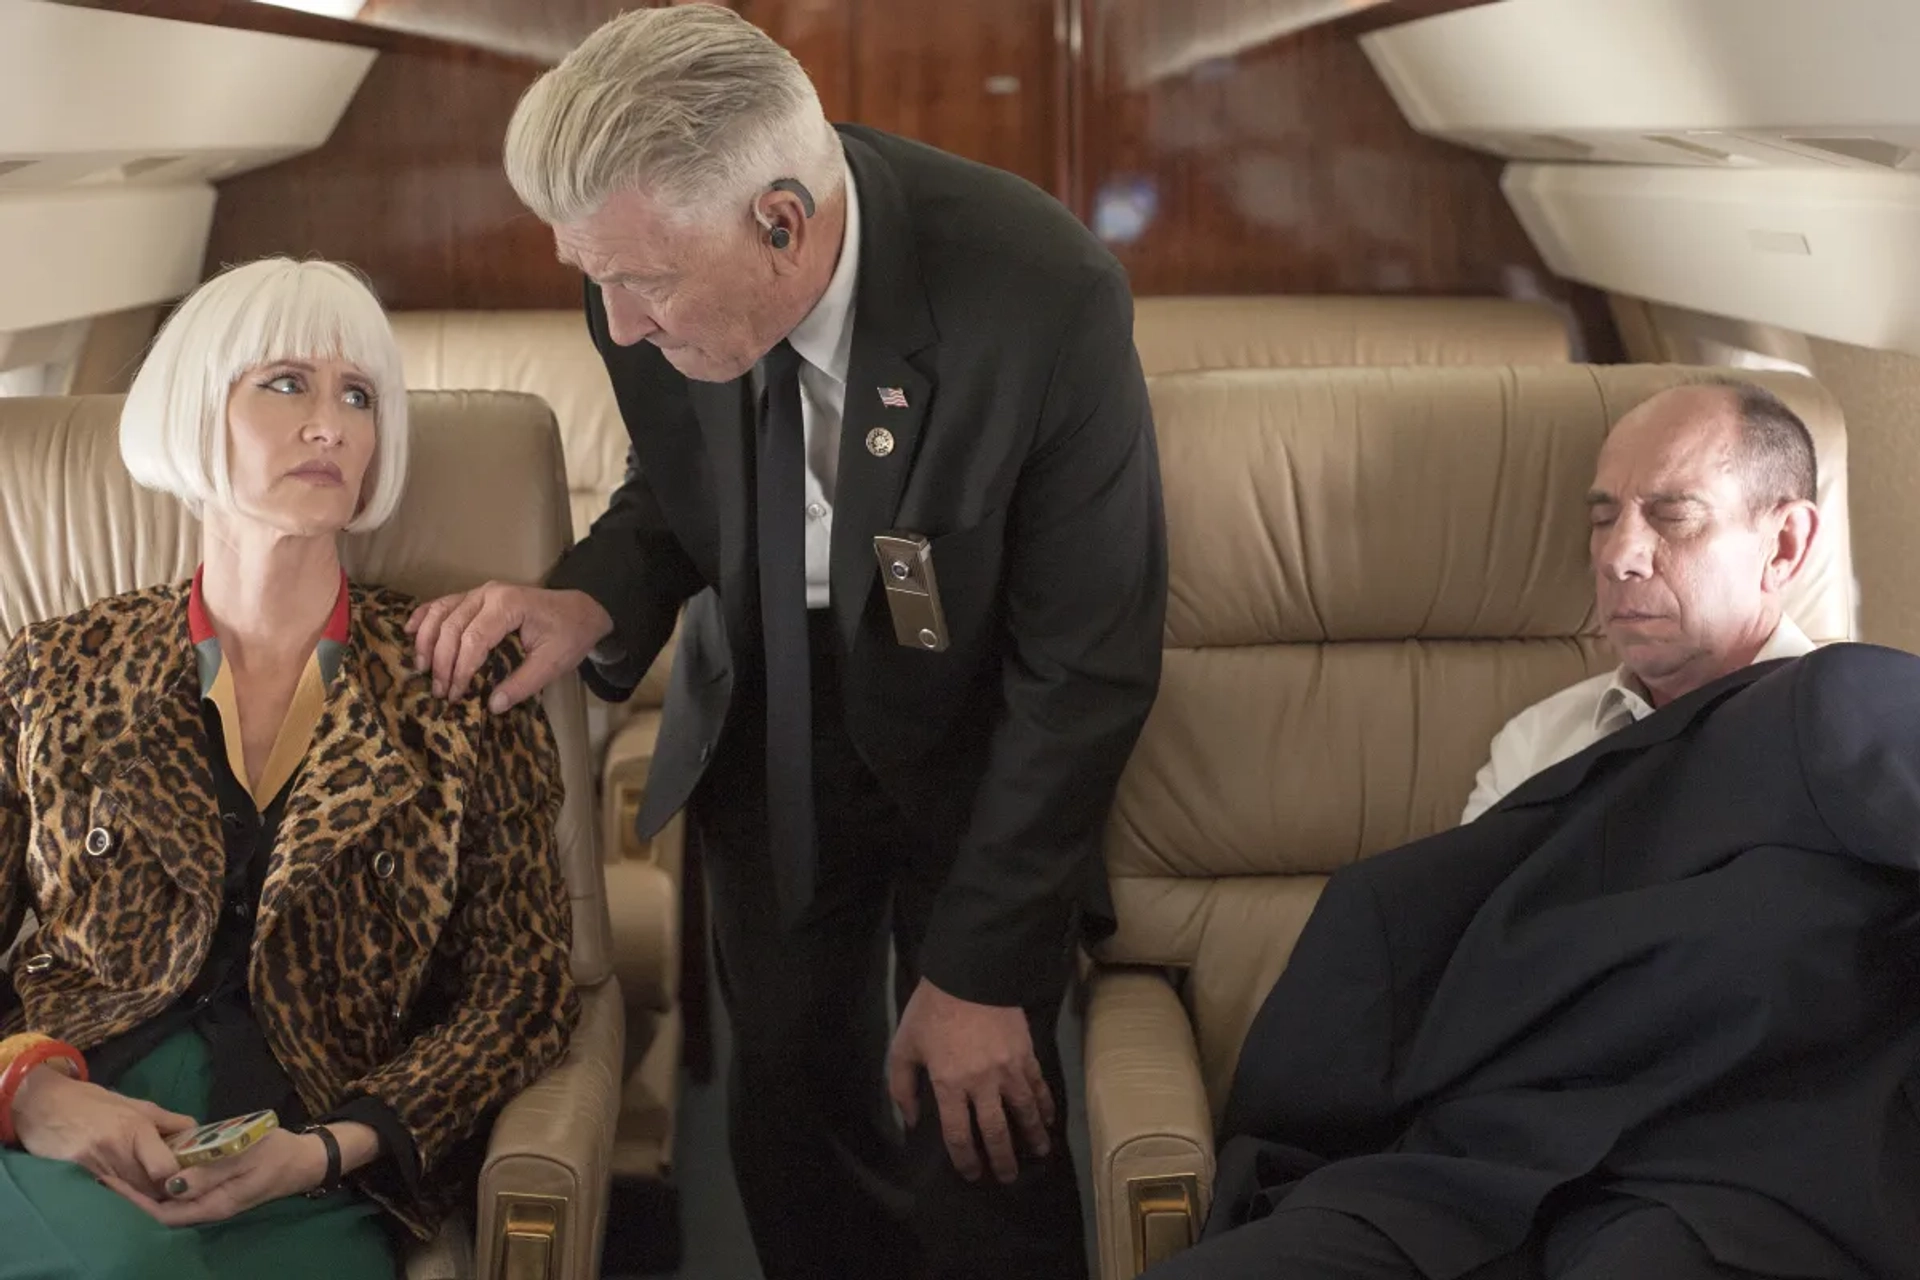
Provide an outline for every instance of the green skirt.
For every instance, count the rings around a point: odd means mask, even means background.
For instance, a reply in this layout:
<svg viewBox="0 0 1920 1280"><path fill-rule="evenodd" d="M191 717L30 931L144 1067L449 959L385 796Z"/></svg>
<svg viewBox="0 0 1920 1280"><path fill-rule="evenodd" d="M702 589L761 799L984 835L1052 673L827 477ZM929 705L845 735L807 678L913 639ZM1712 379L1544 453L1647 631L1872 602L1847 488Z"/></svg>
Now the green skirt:
<svg viewBox="0 0 1920 1280"><path fill-rule="evenodd" d="M395 1253L374 1204L347 1189L318 1201L295 1197L263 1204L225 1222L175 1229L160 1224L77 1165L35 1157L15 1149L0 1149L0 1280L356 1280L394 1280L398 1273ZM206 1044L190 1029L168 1039L126 1073L116 1091L206 1121L212 1075Z"/></svg>

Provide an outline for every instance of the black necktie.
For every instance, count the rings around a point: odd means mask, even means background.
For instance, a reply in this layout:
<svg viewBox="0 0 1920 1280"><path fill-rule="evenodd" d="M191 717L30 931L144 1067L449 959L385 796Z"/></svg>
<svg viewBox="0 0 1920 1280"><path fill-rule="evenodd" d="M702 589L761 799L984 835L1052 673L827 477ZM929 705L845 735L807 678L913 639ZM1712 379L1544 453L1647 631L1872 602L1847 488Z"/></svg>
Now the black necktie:
<svg viewBox="0 0 1920 1280"><path fill-rule="evenodd" d="M768 839L783 923L793 925L810 900L814 881L815 841L811 759L811 690L805 547L805 444L799 380L800 356L783 340L763 360L764 383L758 424L757 531L760 606L765 660Z"/></svg>

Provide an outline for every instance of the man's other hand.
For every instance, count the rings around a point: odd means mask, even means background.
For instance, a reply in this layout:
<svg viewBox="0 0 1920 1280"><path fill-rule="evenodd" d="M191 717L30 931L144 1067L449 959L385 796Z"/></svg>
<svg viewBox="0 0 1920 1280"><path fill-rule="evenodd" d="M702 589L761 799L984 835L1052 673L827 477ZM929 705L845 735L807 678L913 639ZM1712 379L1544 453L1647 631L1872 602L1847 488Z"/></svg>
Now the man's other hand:
<svg viewBox="0 0 1920 1280"><path fill-rule="evenodd" d="M438 599L418 607L405 628L414 639L416 668L431 671L436 696L460 699L492 650L510 633L519 632L526 651L525 661L494 690L488 708L497 714L536 694L562 674L575 668L597 644L612 632L613 620L600 604L584 592L490 582L478 588Z"/></svg>
<svg viewBox="0 0 1920 1280"><path fill-rule="evenodd" d="M1013 1129L1028 1152L1042 1158L1050 1152L1055 1103L1034 1052L1028 1020L1022 1008L975 1004L949 994L922 978L901 1017L889 1055L889 1090L909 1129L920 1123L917 1072L926 1069L938 1107L943 1139L956 1170L971 1182L982 1173L978 1147L983 1144L995 1177L1008 1184L1019 1176ZM977 1120L980 1142L973 1138Z"/></svg>

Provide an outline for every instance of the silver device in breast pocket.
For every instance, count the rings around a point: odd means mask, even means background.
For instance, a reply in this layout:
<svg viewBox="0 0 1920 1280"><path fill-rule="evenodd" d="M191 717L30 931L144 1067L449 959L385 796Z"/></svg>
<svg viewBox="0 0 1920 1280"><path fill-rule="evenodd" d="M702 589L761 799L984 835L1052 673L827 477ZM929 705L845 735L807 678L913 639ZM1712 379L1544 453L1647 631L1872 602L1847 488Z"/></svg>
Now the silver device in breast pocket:
<svg viewBox="0 0 1920 1280"><path fill-rule="evenodd" d="M931 554L930 541L923 535L894 530L872 539L897 640L901 645L933 652L945 651L949 640Z"/></svg>

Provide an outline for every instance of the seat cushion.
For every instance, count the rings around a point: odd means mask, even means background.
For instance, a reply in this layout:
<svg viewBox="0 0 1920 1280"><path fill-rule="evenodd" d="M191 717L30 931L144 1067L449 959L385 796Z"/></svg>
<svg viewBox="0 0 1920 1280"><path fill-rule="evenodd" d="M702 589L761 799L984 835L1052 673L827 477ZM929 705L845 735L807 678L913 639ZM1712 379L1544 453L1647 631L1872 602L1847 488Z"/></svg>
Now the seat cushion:
<svg viewBox="0 0 1920 1280"><path fill-rule="evenodd" d="M1544 304L1491 298L1420 298L1257 296L1157 296L1136 300L1135 343L1146 374L1216 369L1354 366L1531 364L1564 363L1570 358L1568 324L1559 312Z"/></svg>

